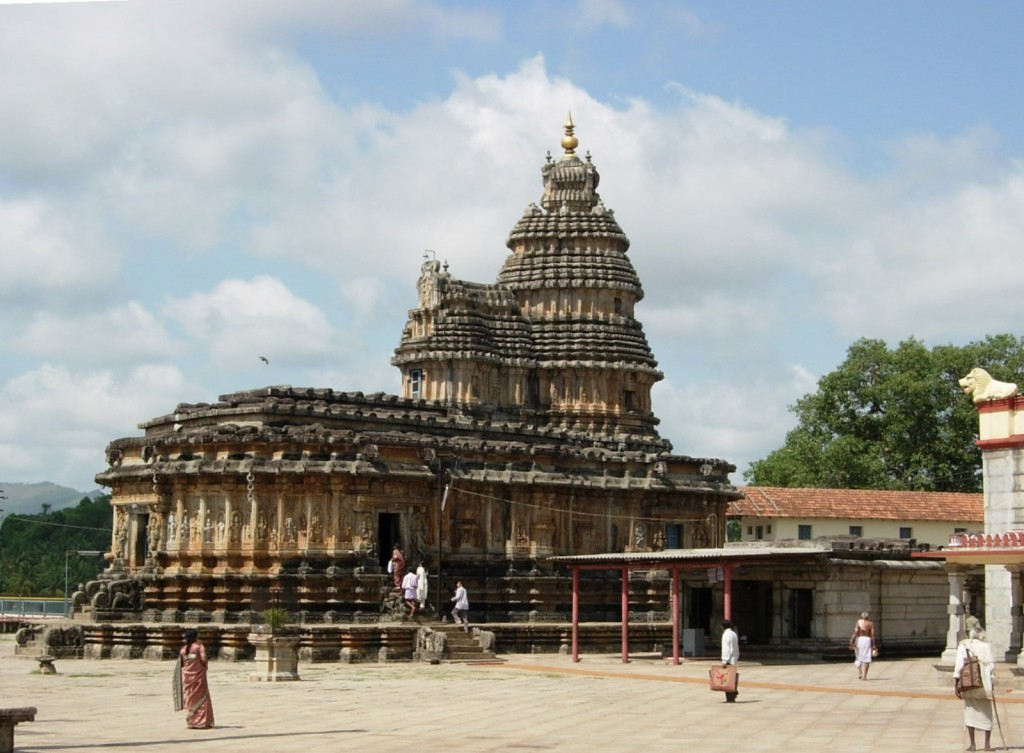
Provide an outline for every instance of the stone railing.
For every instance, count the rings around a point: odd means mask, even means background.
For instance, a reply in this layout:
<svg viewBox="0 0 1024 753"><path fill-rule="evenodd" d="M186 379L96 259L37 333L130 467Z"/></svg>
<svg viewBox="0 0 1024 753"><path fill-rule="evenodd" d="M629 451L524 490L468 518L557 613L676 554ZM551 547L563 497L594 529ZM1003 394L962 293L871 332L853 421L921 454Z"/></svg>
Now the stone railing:
<svg viewBox="0 0 1024 753"><path fill-rule="evenodd" d="M971 533L955 533L950 535L948 547L953 548L989 549L1024 548L1024 530L1013 530L1001 534Z"/></svg>

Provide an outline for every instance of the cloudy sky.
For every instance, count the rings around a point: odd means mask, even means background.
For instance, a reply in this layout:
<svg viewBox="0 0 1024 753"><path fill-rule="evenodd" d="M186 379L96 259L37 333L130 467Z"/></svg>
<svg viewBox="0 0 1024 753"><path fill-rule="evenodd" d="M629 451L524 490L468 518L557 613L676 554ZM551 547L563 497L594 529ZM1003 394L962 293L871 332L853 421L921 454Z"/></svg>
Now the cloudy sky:
<svg viewBox="0 0 1024 753"><path fill-rule="evenodd" d="M740 469L781 445L793 421L787 408L841 361L857 337L961 344L1002 332L1022 333L1021 252L1024 248L1024 7L1022 3L862 0L858 3L665 1L231 0L30 3L0 2L0 482L53 481L89 491L111 439L139 434L138 422L229 392L273 384L398 392L398 371L388 364L410 307L425 248L433 250L457 278L493 283L506 255L505 238L526 206L541 196L540 168L549 149L556 155L568 110L602 177L600 193L633 243L629 253L647 293L637 312L666 377L654 390L654 409L677 454L726 458Z"/></svg>

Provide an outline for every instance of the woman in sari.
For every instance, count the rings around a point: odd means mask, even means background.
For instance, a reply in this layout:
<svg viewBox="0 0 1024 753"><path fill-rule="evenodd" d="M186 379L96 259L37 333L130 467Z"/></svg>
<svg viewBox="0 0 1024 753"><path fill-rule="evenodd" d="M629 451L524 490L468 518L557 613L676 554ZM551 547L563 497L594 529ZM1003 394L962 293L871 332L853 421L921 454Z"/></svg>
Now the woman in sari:
<svg viewBox="0 0 1024 753"><path fill-rule="evenodd" d="M401 588L405 572L405 558L397 542L393 548L392 555L389 564L389 571L392 576L394 589Z"/></svg>
<svg viewBox="0 0 1024 753"><path fill-rule="evenodd" d="M179 653L181 668L181 696L187 716L186 720L188 728L195 729L213 728L214 724L214 714L210 697L207 677L208 661L204 645L198 642L198 632L194 629L189 629L184 632L184 644Z"/></svg>

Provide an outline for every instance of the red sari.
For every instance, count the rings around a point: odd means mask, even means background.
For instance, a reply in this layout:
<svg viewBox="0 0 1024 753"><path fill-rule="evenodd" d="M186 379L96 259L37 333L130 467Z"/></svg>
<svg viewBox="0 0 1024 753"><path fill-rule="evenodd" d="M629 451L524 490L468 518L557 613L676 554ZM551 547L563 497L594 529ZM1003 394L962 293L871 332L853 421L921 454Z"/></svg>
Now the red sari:
<svg viewBox="0 0 1024 753"><path fill-rule="evenodd" d="M214 714L210 697L207 677L208 661L204 646L200 643L196 642L181 649L180 654L182 665L181 675L184 706L187 716L187 727L195 729L212 728L214 724Z"/></svg>
<svg viewBox="0 0 1024 753"><path fill-rule="evenodd" d="M397 546L394 550L390 561L391 565L391 572L394 588L401 588L405 570L405 557Z"/></svg>

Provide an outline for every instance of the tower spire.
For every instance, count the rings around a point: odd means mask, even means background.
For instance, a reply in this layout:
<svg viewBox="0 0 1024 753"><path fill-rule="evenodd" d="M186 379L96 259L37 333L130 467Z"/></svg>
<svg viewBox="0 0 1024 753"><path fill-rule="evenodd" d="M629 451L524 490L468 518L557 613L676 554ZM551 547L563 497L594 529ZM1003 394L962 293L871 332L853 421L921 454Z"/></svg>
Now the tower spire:
<svg viewBox="0 0 1024 753"><path fill-rule="evenodd" d="M561 145L565 151L562 159L576 158L575 150L580 141L574 136L574 125L570 110L566 122L564 126L565 134L561 141Z"/></svg>

